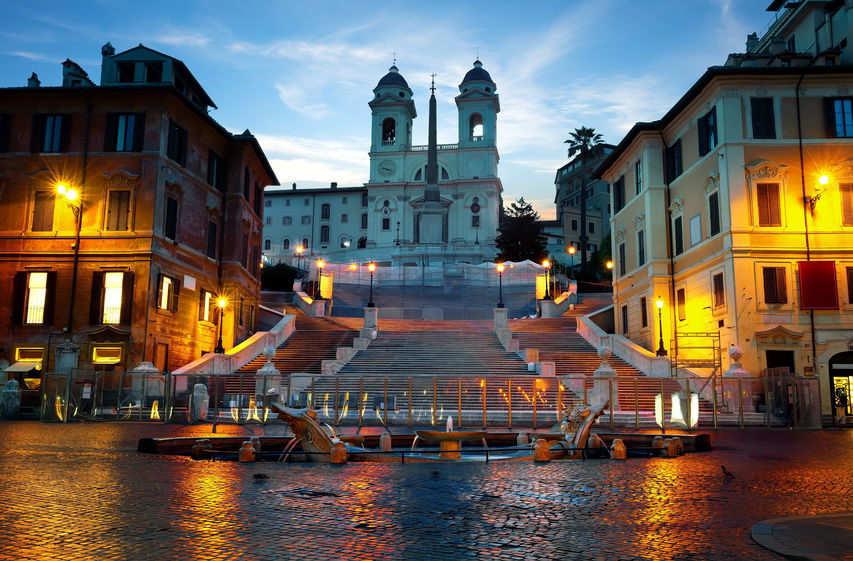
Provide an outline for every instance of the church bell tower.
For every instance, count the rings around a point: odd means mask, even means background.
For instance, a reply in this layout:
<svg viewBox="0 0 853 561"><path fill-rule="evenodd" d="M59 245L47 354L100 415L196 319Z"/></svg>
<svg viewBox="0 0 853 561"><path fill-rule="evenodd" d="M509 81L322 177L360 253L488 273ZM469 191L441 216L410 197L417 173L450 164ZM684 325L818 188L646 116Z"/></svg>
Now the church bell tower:
<svg viewBox="0 0 853 561"><path fill-rule="evenodd" d="M412 121L417 116L412 91L396 66L392 65L386 75L381 78L373 91L375 96L369 103L372 112L371 143L370 155L371 159L370 182L399 181L403 179L403 153L411 149L412 139Z"/></svg>

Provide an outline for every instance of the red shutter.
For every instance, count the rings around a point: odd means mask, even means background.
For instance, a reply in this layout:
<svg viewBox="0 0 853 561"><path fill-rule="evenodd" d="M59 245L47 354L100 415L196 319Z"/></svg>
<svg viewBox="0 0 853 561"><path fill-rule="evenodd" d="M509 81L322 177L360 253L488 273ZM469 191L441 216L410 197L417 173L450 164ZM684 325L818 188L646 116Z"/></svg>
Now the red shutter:
<svg viewBox="0 0 853 561"><path fill-rule="evenodd" d="M835 263L831 261L809 261L798 263L799 270L800 304L800 309L838 309L837 285L835 269Z"/></svg>
<svg viewBox="0 0 853 561"><path fill-rule="evenodd" d="M101 271L93 272L91 296L90 297L90 306L89 323L92 325L99 325L103 323L103 291L104 273Z"/></svg>
<svg viewBox="0 0 853 561"><path fill-rule="evenodd" d="M132 289L133 289L133 272L125 272L123 275L122 298L122 303L120 321L121 325L128 325L131 321L131 312L133 297Z"/></svg>

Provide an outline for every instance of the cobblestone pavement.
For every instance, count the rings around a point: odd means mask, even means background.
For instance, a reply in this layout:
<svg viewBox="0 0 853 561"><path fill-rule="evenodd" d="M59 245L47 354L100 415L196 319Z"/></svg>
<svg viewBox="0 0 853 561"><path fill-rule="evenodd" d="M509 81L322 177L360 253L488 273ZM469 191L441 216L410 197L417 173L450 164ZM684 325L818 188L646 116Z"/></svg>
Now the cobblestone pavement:
<svg viewBox="0 0 853 561"><path fill-rule="evenodd" d="M355 464L343 465L212 462L138 454L134 449L140 436L209 435L208 427L0 422L0 560L61 560L354 559L588 559L593 560L782 559L750 540L751 525L768 518L853 511L853 431L794 432L789 430L712 432L713 451L669 459L598 460L541 464L518 462L479 464ZM220 427L219 434L281 434L281 427ZM735 474L735 479L722 478L721 464ZM266 473L268 480L253 479L255 473Z"/></svg>

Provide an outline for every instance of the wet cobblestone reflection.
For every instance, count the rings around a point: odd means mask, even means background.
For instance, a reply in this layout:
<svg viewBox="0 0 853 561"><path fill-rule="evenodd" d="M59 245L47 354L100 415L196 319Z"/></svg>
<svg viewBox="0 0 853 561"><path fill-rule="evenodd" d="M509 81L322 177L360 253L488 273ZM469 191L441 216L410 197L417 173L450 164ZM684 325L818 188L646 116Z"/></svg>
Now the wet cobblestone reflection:
<svg viewBox="0 0 853 561"><path fill-rule="evenodd" d="M853 431L800 432L782 431L719 432L712 435L715 451L672 459L631 459L621 463L599 460L582 462L459 464L351 464L343 466L262 463L196 462L183 458L140 455L134 451L141 436L209 436L209 427L118 425L64 425L0 422L0 560L162 559L459 559L485 556L494 559L782 559L752 542L748 534L752 524L767 518L853 510ZM221 427L219 434L281 434L283 427ZM721 463L737 476L732 481L721 476ZM255 473L265 473L269 479L253 479Z"/></svg>

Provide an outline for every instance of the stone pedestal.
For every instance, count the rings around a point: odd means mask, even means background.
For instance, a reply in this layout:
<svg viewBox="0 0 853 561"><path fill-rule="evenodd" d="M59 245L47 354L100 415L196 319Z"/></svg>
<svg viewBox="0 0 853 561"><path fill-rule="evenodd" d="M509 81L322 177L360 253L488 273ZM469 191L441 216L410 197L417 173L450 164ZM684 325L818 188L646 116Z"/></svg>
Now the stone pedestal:
<svg viewBox="0 0 853 561"><path fill-rule="evenodd" d="M379 308L375 307L364 307L364 327L376 329L378 326L378 318Z"/></svg>
<svg viewBox="0 0 853 561"><path fill-rule="evenodd" d="M614 439L611 446L611 459L618 460L623 460L627 459L627 452L626 447L624 443L621 439Z"/></svg>
<svg viewBox="0 0 853 561"><path fill-rule="evenodd" d="M550 443L545 439L540 439L535 441L534 447L534 451L533 458L535 462L548 462L551 460Z"/></svg>
<svg viewBox="0 0 853 561"><path fill-rule="evenodd" d="M740 361L743 355L742 349L738 346L733 346L727 351L730 358L730 368L722 373L724 377L739 377L741 378L750 377L750 372L744 369L741 364Z"/></svg>
<svg viewBox="0 0 853 561"><path fill-rule="evenodd" d="M440 440L440 449L439 458L444 459L461 459L461 442L456 440Z"/></svg>
<svg viewBox="0 0 853 561"><path fill-rule="evenodd" d="M267 361L262 368L257 371L256 386L255 391L256 395L262 395L266 398L268 396L276 396L280 394L280 389L282 377L280 372L275 367L272 361L276 353L276 349L271 346L267 346L264 350L263 354Z"/></svg>
<svg viewBox="0 0 853 561"><path fill-rule="evenodd" d="M239 451L239 462L243 463L255 461L255 449L251 441L244 441Z"/></svg>
<svg viewBox="0 0 853 561"><path fill-rule="evenodd" d="M550 299L546 300L540 300L539 303L541 315L542 318L553 318L558 317L557 312L557 307L554 301Z"/></svg>
<svg viewBox="0 0 853 561"><path fill-rule="evenodd" d="M330 452L330 462L333 464L343 464L347 463L347 454L346 445L342 441L338 441L334 443Z"/></svg>
<svg viewBox="0 0 853 561"><path fill-rule="evenodd" d="M390 452L392 447L392 442L391 435L387 433L384 433L380 435L379 441L379 445L380 449L384 452Z"/></svg>
<svg viewBox="0 0 853 561"><path fill-rule="evenodd" d="M493 331L497 332L501 329L506 329L508 326L507 320L508 318L508 308L493 308L493 314L494 320L493 327Z"/></svg>
<svg viewBox="0 0 853 561"><path fill-rule="evenodd" d="M21 397L21 391L17 380L8 380L5 385L0 396L0 419L17 419L20 413Z"/></svg>
<svg viewBox="0 0 853 561"><path fill-rule="evenodd" d="M193 388L192 403L192 407L190 411L190 422L196 422L206 419L209 411L209 396L207 386L201 383L197 383Z"/></svg>
<svg viewBox="0 0 853 561"><path fill-rule="evenodd" d="M71 341L67 339L54 348L55 357L53 372L61 374L67 374L73 369L78 367L80 350L78 346Z"/></svg>
<svg viewBox="0 0 853 561"><path fill-rule="evenodd" d="M618 377L616 371L609 365L608 360L611 355L611 349L605 345L598 348L598 355L601 360L600 367L593 372L593 376L596 378L593 383L593 394L589 401L592 403L601 403L605 401L610 401L610 408L613 412L619 410L618 395Z"/></svg>

